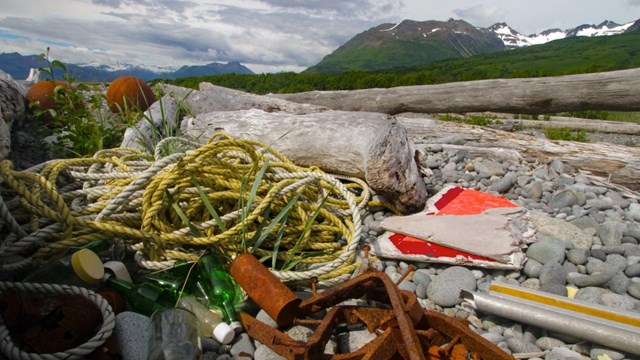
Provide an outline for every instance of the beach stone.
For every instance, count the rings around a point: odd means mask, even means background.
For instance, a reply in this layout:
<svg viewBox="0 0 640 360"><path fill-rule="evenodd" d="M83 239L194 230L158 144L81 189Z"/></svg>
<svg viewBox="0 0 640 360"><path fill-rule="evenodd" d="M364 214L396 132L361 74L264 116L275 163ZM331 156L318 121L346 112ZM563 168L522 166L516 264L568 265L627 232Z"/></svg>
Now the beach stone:
<svg viewBox="0 0 640 360"><path fill-rule="evenodd" d="M636 264L632 264L626 267L624 271L624 274L629 277L640 277L640 263L634 263Z"/></svg>
<svg viewBox="0 0 640 360"><path fill-rule="evenodd" d="M542 350L550 350L555 347L558 347L565 346L565 343L560 340L550 337L545 336L539 338L535 341L535 345L539 347Z"/></svg>
<svg viewBox="0 0 640 360"><path fill-rule="evenodd" d="M584 360L584 358L581 354L577 352L562 346L558 346L551 349L551 351L545 356L545 360Z"/></svg>
<svg viewBox="0 0 640 360"><path fill-rule="evenodd" d="M539 262L533 259L529 258L528 258L525 264L524 268L524 272L528 278L538 278L541 271L543 265Z"/></svg>
<svg viewBox="0 0 640 360"><path fill-rule="evenodd" d="M508 345L510 350L514 353L534 353L539 352L542 350L534 344L525 341L514 337L505 339Z"/></svg>
<svg viewBox="0 0 640 360"><path fill-rule="evenodd" d="M478 173L480 177L485 178L489 178L493 176L501 176L505 175L505 172L502 163L496 161L484 159L474 159L473 164L474 168Z"/></svg>
<svg viewBox="0 0 640 360"><path fill-rule="evenodd" d="M263 344L258 344L254 353L254 357L255 359L264 360L280 360L284 359L284 358L272 350L267 346Z"/></svg>
<svg viewBox="0 0 640 360"><path fill-rule="evenodd" d="M627 217L636 221L640 222L640 204L638 203L631 203L628 208L627 211Z"/></svg>
<svg viewBox="0 0 640 360"><path fill-rule="evenodd" d="M432 280L431 273L430 275L429 270L425 269L419 269L415 271L414 272L412 276L412 281L418 285L419 284L423 284L425 287L429 285Z"/></svg>
<svg viewBox="0 0 640 360"><path fill-rule="evenodd" d="M607 287L612 291L617 294L627 294L627 289L630 283L630 279L622 272L618 272L611 278L607 284Z"/></svg>
<svg viewBox="0 0 640 360"><path fill-rule="evenodd" d="M524 288L535 290L539 290L540 288L540 279L530 278L525 280L520 285Z"/></svg>
<svg viewBox="0 0 640 360"><path fill-rule="evenodd" d="M482 336L482 337L494 344L497 344L505 340L505 338L502 334L494 332L486 332L480 335Z"/></svg>
<svg viewBox="0 0 640 360"><path fill-rule="evenodd" d="M588 286L590 287L585 287L578 290L574 298L577 300L580 300L595 304L603 305L601 298L605 293L612 293L608 290L600 287Z"/></svg>
<svg viewBox="0 0 640 360"><path fill-rule="evenodd" d="M147 360L149 329L151 321L149 317L130 311L125 311L116 315L115 320L114 335L119 348L124 359L139 360Z"/></svg>
<svg viewBox="0 0 640 360"><path fill-rule="evenodd" d="M537 230L537 235L545 235L553 237L564 242L573 244L574 248L587 249L591 248L593 241L591 237L586 234L578 227L566 221L536 214L531 214L530 218Z"/></svg>
<svg viewBox="0 0 640 360"><path fill-rule="evenodd" d="M496 192L500 194L507 193L511 188L515 182L516 178L515 173L509 172L503 177L499 180L494 182L488 187L488 191L492 192Z"/></svg>
<svg viewBox="0 0 640 360"><path fill-rule="evenodd" d="M598 230L598 235L601 240L603 245L617 245L621 244L621 240L627 225L623 224L625 223L610 221L605 221L601 226L599 232Z"/></svg>
<svg viewBox="0 0 640 360"><path fill-rule="evenodd" d="M589 353L592 359L599 359L602 355L602 357L607 356L613 360L621 360L625 358L624 354L616 350L605 347L597 344L593 344Z"/></svg>
<svg viewBox="0 0 640 360"><path fill-rule="evenodd" d="M598 272L593 273L589 275L574 272L567 274L567 282L581 288L583 287L600 286L607 282L613 277L614 273Z"/></svg>
<svg viewBox="0 0 640 360"><path fill-rule="evenodd" d="M637 299L640 299L640 282L630 282L627 289L627 293Z"/></svg>
<svg viewBox="0 0 640 360"><path fill-rule="evenodd" d="M567 260L572 263L576 265L580 265L585 264L590 253L590 249L571 249L567 251L566 256Z"/></svg>
<svg viewBox="0 0 640 360"><path fill-rule="evenodd" d="M541 285L539 290L545 292L561 296L567 296L567 290L565 285L563 284L554 283L550 283L548 284L541 284Z"/></svg>
<svg viewBox="0 0 640 360"><path fill-rule="evenodd" d="M553 262L560 263L564 260L565 254L565 247L563 243L559 241L548 240L546 241L538 241L530 245L526 252L527 257L531 259L535 260L544 265L549 262Z"/></svg>
<svg viewBox="0 0 640 360"><path fill-rule="evenodd" d="M610 267L612 271L616 272L623 271L627 268L628 262L627 264L627 260L624 256L617 254L608 254L606 257L605 264L609 266Z"/></svg>
<svg viewBox="0 0 640 360"><path fill-rule="evenodd" d="M635 308L635 301L628 295L623 295L612 293L606 293L601 296L601 300L604 305L608 306L613 308L626 310L631 311Z"/></svg>
<svg viewBox="0 0 640 360"><path fill-rule="evenodd" d="M524 193L529 199L532 199L538 201L541 199L543 191L542 184L542 182L537 180L528 184L523 187Z"/></svg>
<svg viewBox="0 0 640 360"><path fill-rule="evenodd" d="M426 287L423 283L419 283L416 287L415 293L418 298L425 299L427 298L427 290L428 284Z"/></svg>
<svg viewBox="0 0 640 360"><path fill-rule="evenodd" d="M254 355L255 351L255 347L253 342L247 333L242 333L237 335L232 344L230 348L229 352L234 359L244 356L243 354L247 354L251 359Z"/></svg>
<svg viewBox="0 0 640 360"><path fill-rule="evenodd" d="M569 189L565 189L560 191L553 195L551 199L547 203L548 206L554 209L559 209L579 204L579 200L574 190Z"/></svg>
<svg viewBox="0 0 640 360"><path fill-rule="evenodd" d="M559 284L564 286L566 282L566 273L563 267L560 263L556 262L548 262L542 266L539 277L541 287L552 284Z"/></svg>
<svg viewBox="0 0 640 360"><path fill-rule="evenodd" d="M427 289L427 295L429 299L433 300L435 304L444 307L451 307L456 305L461 302L460 294L461 290L476 291L476 281L472 272L467 268L459 266L454 266L446 269L432 280Z"/></svg>

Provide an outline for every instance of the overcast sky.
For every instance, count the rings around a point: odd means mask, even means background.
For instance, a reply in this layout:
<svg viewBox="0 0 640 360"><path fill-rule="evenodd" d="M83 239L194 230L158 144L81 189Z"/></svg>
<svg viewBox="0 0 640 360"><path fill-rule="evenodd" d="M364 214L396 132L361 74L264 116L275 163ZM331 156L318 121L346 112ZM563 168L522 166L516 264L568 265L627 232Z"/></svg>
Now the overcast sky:
<svg viewBox="0 0 640 360"><path fill-rule="evenodd" d="M316 64L325 56L357 34L383 23L395 23L405 19L420 21L433 20L463 19L478 27L484 27L503 21L519 32L529 34L552 28L568 29L583 24L597 24L607 19L622 24L640 19L640 0L503 0L485 1L463 0L153 0L0 0L0 52L18 52L24 55L43 53L50 45L52 58L68 63L95 62L112 65L118 62L144 66L176 68L183 65L199 65L214 62L238 61L256 72L299 71Z"/></svg>

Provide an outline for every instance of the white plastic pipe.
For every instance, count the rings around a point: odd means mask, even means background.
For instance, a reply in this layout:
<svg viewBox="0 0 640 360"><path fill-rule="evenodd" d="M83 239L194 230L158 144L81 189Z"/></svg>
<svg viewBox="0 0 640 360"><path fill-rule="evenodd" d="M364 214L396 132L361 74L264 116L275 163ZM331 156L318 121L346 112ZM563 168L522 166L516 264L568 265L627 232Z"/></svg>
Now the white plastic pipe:
<svg viewBox="0 0 640 360"><path fill-rule="evenodd" d="M490 289L490 294L475 292L462 291L461 295L464 300L479 311L493 314L516 321L563 333L633 354L640 354L640 315L625 311L613 309L534 290L493 283ZM497 290L492 294L491 290Z"/></svg>

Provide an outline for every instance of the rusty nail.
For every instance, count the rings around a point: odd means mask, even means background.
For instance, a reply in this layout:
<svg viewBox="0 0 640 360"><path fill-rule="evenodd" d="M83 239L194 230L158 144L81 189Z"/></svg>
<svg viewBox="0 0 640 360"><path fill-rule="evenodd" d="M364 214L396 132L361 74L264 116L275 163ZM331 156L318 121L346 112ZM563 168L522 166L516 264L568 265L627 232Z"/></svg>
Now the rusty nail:
<svg viewBox="0 0 640 360"><path fill-rule="evenodd" d="M415 270L415 266L410 264L403 274L398 279L395 283L395 285L399 285L409 274L410 273Z"/></svg>

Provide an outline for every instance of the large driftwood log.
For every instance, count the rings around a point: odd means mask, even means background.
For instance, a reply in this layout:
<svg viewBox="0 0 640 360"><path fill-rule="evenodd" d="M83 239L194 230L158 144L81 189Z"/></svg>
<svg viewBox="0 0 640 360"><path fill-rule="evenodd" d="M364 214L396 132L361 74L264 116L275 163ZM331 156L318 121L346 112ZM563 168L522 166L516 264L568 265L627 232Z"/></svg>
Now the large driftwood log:
<svg viewBox="0 0 640 360"><path fill-rule="evenodd" d="M431 85L400 87L385 89L370 89L347 91L316 91L300 93L270 95L278 98L296 102L325 106L334 110L378 112L392 114L407 112L427 113L492 111L513 113L530 114L556 113L565 111L602 110L640 111L640 69L636 69L599 73L561 76L557 77L483 80Z"/></svg>
<svg viewBox="0 0 640 360"><path fill-rule="evenodd" d="M271 113L256 109L248 110L208 112L182 121L181 131L204 142L215 132L224 131L233 136L256 140L273 147L295 163L302 166L316 166L328 172L357 177L366 180L370 187L379 194L384 196L404 213L412 213L424 209L427 197L426 188L416 162L416 152L414 146L408 139L405 128L396 121L390 120L386 115L378 113L328 111L304 115L298 115L281 112Z"/></svg>
<svg viewBox="0 0 640 360"><path fill-rule="evenodd" d="M585 170L607 179L613 183L627 187L635 191L640 191L640 148L630 147L605 143L585 143L565 141L552 141L545 138L534 137L523 134L507 132L489 128L452 122L434 120L426 118L403 116L396 116L397 120L404 125L410 138L416 145L440 143L445 142L453 137L458 137L464 139L465 147L483 149L511 149L517 151L526 161L543 163L552 159L558 159L577 170Z"/></svg>

